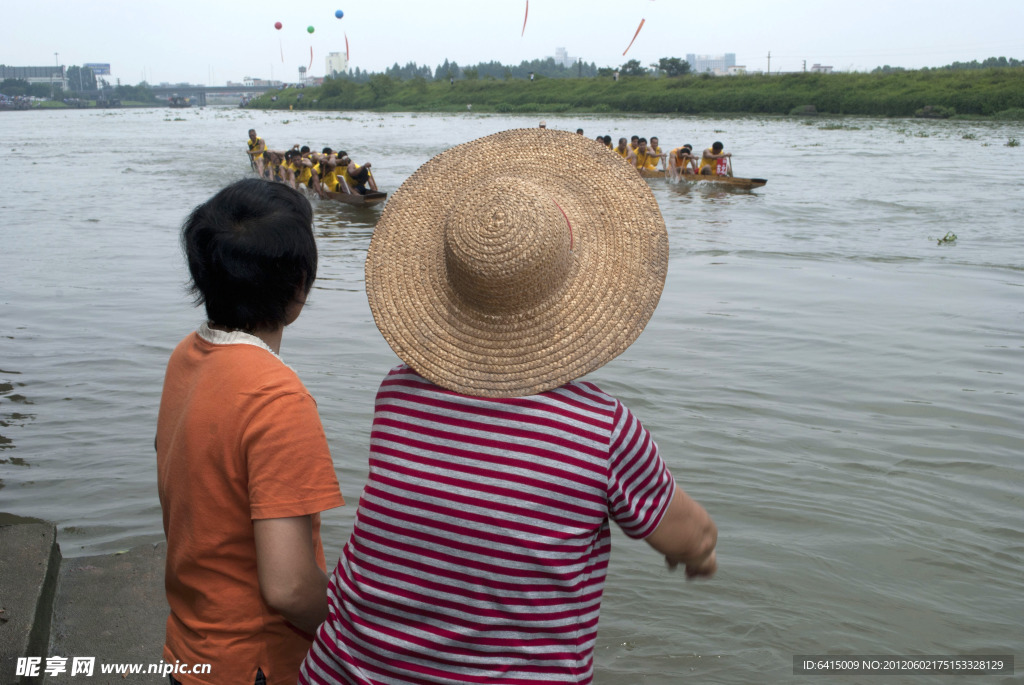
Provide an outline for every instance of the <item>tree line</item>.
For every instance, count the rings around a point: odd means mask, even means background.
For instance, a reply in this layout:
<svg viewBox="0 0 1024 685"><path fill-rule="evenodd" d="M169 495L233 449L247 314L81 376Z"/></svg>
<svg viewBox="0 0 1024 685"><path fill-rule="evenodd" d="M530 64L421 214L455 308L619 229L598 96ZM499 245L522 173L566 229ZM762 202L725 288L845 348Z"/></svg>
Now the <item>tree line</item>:
<svg viewBox="0 0 1024 685"><path fill-rule="evenodd" d="M754 74L720 77L703 74L684 74L674 78L632 75L620 69L618 78L598 73L596 77L571 79L507 80L466 79L438 82L421 75L402 81L383 73L371 74L364 83L342 78L326 80L320 87L274 91L251 101L248 106L259 108L337 110L424 111L460 111L514 113L603 113L620 112L682 114L796 114L807 113L895 116L977 116L1024 120L1024 67L976 69L899 71L888 73L796 73L777 75Z"/></svg>

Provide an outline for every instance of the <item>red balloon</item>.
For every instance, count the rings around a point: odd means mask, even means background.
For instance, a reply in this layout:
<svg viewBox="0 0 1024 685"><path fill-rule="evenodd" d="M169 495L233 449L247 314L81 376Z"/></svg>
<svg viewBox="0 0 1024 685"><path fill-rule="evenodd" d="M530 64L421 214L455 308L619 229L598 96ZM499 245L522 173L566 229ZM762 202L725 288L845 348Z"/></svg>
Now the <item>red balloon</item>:
<svg viewBox="0 0 1024 685"><path fill-rule="evenodd" d="M282 23L280 22L275 22L274 27L276 28L274 29L280 30L282 27Z"/></svg>

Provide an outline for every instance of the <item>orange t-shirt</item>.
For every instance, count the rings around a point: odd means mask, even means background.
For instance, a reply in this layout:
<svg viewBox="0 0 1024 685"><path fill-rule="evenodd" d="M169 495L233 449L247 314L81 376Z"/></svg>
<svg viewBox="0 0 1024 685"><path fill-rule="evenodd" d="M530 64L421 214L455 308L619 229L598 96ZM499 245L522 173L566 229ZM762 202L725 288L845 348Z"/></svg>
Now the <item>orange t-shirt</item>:
<svg viewBox="0 0 1024 685"><path fill-rule="evenodd" d="M252 520L312 515L317 564L326 570L319 530L319 512L344 504L315 402L293 371L253 335L215 331L205 325L187 337L174 350L167 367L158 420L157 447L158 487L167 542L165 586L171 612L167 622L164 660L169 663L211 664L209 675L174 675L182 683L253 683L259 667L270 685L294 684L311 639L266 605L260 594Z"/></svg>

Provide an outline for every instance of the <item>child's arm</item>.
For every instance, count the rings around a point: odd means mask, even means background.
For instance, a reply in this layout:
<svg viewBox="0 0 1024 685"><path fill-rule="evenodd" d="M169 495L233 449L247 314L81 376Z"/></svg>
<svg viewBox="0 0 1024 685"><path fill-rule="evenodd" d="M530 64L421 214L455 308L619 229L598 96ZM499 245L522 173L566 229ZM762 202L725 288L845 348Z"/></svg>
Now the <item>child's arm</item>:
<svg viewBox="0 0 1024 685"><path fill-rule="evenodd" d="M317 564L312 532L312 523L310 515L275 519L258 519L253 521L260 592L267 604L295 626L309 633L314 633L327 616L327 577Z"/></svg>
<svg viewBox="0 0 1024 685"><path fill-rule="evenodd" d="M717 528L706 510L677 486L669 507L655 531L646 538L647 542L665 556L670 568L674 569L680 563L685 565L687 578L712 576L717 568L715 549L717 541Z"/></svg>

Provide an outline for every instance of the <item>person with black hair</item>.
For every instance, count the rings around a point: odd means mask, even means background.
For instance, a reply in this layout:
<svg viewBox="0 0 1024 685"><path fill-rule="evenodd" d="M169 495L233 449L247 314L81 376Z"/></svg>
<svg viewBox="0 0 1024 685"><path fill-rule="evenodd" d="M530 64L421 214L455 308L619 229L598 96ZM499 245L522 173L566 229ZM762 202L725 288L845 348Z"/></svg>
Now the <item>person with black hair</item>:
<svg viewBox="0 0 1024 685"><path fill-rule="evenodd" d="M699 169L699 173L703 175L732 175L728 162L733 154L725 153L723 143L716 141L711 147L704 150L701 157Z"/></svg>
<svg viewBox="0 0 1024 685"><path fill-rule="evenodd" d="M671 179L678 179L688 173L697 173L697 166L698 158L692 154L692 145L688 144L684 145L671 151L669 155L668 170Z"/></svg>
<svg viewBox="0 0 1024 685"><path fill-rule="evenodd" d="M283 184L250 177L226 187L192 212L183 226L181 237L196 303L205 306L207 320L177 345L167 365L155 437L158 489L167 544L165 583L169 607L163 656L167 663L210 664L209 675L189 674L185 683L294 683L315 631L327 616L325 560L319 532L321 512L344 504L315 402L294 371L279 358L284 329L300 315L317 274L317 255L310 204L302 194Z"/></svg>

